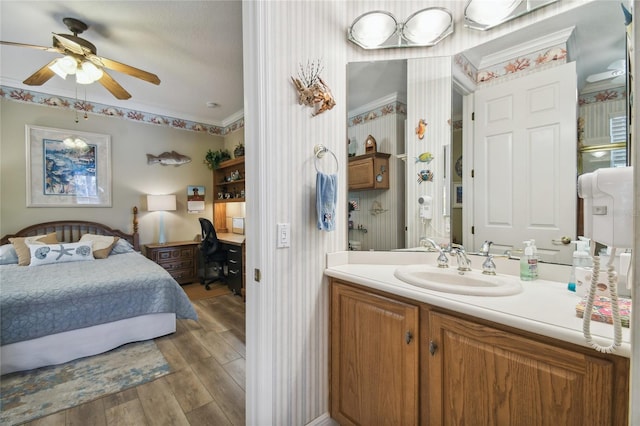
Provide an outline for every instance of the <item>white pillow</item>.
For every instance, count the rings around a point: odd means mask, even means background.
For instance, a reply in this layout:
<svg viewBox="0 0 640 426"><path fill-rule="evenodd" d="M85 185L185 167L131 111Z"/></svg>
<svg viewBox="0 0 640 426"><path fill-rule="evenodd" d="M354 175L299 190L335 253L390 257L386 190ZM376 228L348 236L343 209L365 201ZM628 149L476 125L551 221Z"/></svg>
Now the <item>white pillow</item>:
<svg viewBox="0 0 640 426"><path fill-rule="evenodd" d="M134 248L133 247L127 240L121 239L116 242L116 243L112 249L110 255L124 254L126 253L135 252Z"/></svg>
<svg viewBox="0 0 640 426"><path fill-rule="evenodd" d="M74 243L63 243L47 245L37 244L28 244L30 250L31 256L30 266L36 266L55 263L60 263L78 261L85 261L94 260L92 249L92 244L87 242L78 242Z"/></svg>
<svg viewBox="0 0 640 426"><path fill-rule="evenodd" d="M6 244L1 246L0 247L0 265L14 264L18 264L18 256L13 244Z"/></svg>

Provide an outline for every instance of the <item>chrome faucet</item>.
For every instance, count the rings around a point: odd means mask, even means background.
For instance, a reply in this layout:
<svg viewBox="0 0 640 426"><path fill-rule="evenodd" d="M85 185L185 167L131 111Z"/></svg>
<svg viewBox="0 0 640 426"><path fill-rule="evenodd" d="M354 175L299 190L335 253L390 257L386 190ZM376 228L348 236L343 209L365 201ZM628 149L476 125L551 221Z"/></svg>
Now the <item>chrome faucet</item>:
<svg viewBox="0 0 640 426"><path fill-rule="evenodd" d="M465 271L471 271L471 260L467 256L464 247L460 245L456 244L452 244L451 253L456 255L458 266L458 271L464 272Z"/></svg>
<svg viewBox="0 0 640 426"><path fill-rule="evenodd" d="M439 268L448 268L448 259L443 249L432 239L426 238L422 238L421 241L425 247L427 242L432 246L429 251L432 249L436 250L440 253L437 259L437 264Z"/></svg>
<svg viewBox="0 0 640 426"><path fill-rule="evenodd" d="M486 256L488 256L490 251L490 248L493 243L492 241L485 240L482 245L479 251L481 255Z"/></svg>
<svg viewBox="0 0 640 426"><path fill-rule="evenodd" d="M420 238L420 243L421 247L427 247L429 248L429 251L441 251L441 249L439 245L432 239L425 237ZM430 245L431 247L428 247Z"/></svg>

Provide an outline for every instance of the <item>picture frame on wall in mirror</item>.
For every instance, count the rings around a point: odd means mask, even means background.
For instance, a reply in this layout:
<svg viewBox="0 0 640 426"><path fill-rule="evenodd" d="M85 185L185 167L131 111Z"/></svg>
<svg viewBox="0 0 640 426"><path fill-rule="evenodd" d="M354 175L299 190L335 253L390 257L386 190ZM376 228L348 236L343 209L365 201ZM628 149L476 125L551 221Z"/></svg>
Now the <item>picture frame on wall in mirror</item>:
<svg viewBox="0 0 640 426"><path fill-rule="evenodd" d="M111 189L112 185L110 142L110 135L26 125L26 207L112 207Z"/></svg>
<svg viewBox="0 0 640 426"><path fill-rule="evenodd" d="M462 208L463 204L463 188L461 183L453 183L453 188L452 207L455 208Z"/></svg>

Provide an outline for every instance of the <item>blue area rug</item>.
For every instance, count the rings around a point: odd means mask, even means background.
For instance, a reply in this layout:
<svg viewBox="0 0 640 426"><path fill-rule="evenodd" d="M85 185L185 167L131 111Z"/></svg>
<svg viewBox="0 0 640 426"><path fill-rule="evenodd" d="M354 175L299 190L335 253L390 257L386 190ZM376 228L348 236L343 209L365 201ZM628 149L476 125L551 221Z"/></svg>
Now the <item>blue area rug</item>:
<svg viewBox="0 0 640 426"><path fill-rule="evenodd" d="M154 340L128 344L102 354L77 360L64 364L4 375L0 379L0 425L14 425L51 414L113 393L154 380L170 372L169 366Z"/></svg>

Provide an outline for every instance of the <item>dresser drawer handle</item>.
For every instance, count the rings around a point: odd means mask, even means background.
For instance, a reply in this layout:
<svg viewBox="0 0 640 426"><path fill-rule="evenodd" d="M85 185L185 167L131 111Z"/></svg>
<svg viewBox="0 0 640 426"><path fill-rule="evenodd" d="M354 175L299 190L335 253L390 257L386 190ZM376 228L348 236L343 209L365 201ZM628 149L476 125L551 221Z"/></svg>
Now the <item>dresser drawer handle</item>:
<svg viewBox="0 0 640 426"><path fill-rule="evenodd" d="M229 249L227 250L231 253L238 253L238 250L234 249Z"/></svg>
<svg viewBox="0 0 640 426"><path fill-rule="evenodd" d="M229 274L236 275L240 273L240 271L238 270L229 270L229 272L228 270Z"/></svg>
<svg viewBox="0 0 640 426"><path fill-rule="evenodd" d="M234 264L240 263L237 260L233 259L228 259L228 262Z"/></svg>

